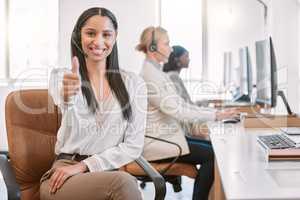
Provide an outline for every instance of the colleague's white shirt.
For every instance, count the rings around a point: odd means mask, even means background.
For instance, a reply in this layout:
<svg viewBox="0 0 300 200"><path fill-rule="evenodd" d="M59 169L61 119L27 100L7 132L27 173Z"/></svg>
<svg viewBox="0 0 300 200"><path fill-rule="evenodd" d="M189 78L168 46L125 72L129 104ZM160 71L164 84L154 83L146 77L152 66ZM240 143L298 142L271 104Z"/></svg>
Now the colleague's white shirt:
<svg viewBox="0 0 300 200"><path fill-rule="evenodd" d="M189 103L194 104L192 101L190 96L184 85L184 84L181 78L180 77L179 72L175 71L171 71L167 72L167 73L169 77L172 81L173 82L177 92L178 92L178 95L182 97L185 101Z"/></svg>
<svg viewBox="0 0 300 200"><path fill-rule="evenodd" d="M123 119L122 111L118 101L113 94L107 99L99 103L99 108L96 113L92 113L88 108L86 100L81 91L73 98L69 104L65 104L60 91L62 86L62 82L64 70L54 69L51 74L49 88L49 92L54 100L55 104L59 106L62 112L62 117L61 126L58 131L55 149L55 154L65 153L72 154L77 153L81 155L92 155L83 161L88 167L91 172L115 169L119 168L128 163L136 159L141 155L143 148L146 123L147 101L147 91L144 80L133 73L121 71L121 75L129 94L132 111L132 119L131 123Z"/></svg>
<svg viewBox="0 0 300 200"><path fill-rule="evenodd" d="M146 59L144 62L143 67L140 74L144 79L147 85L148 93L148 107L147 122L146 135L159 138L164 139L177 144L182 148L182 155L189 154L189 149L185 138L185 134L180 124L181 121L187 121L191 123L198 123L215 120L215 111L211 110L203 109L195 105L187 103L184 99L179 96L172 81L169 78L161 69L161 65ZM145 145L143 154L147 160L157 160L178 156L178 149L176 146L152 139L146 138L145 141Z"/></svg>

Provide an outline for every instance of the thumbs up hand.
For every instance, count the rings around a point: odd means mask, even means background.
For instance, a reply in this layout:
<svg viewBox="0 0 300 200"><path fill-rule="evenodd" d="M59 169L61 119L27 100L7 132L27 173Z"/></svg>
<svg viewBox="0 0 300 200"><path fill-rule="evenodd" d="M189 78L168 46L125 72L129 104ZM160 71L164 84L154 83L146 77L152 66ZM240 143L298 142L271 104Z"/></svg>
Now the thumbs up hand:
<svg viewBox="0 0 300 200"><path fill-rule="evenodd" d="M75 55L72 59L72 68L71 73L65 73L63 77L63 83L62 90L63 94L64 102L69 102L70 98L71 97L76 95L81 87L80 77L79 70L79 61L77 57Z"/></svg>

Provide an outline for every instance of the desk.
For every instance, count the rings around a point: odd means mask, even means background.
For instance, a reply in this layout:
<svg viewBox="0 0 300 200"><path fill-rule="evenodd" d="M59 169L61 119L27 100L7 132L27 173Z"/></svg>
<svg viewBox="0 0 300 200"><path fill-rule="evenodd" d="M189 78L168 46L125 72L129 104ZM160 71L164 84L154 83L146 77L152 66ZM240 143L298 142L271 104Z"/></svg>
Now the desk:
<svg viewBox="0 0 300 200"><path fill-rule="evenodd" d="M0 170L0 200L7 200L8 198L7 193L7 189L1 172Z"/></svg>
<svg viewBox="0 0 300 200"><path fill-rule="evenodd" d="M222 195L218 190L217 186L221 184L223 189L226 199L234 200L271 199L281 200L295 199L300 199L300 162L293 162L289 161L281 162L267 162L265 156L263 149L261 148L256 140L257 135L269 134L279 132L273 129L245 129L239 124L208 123L208 126L211 132L210 136L214 149L217 166L216 165L215 199L220 200ZM217 178L219 174L220 179Z"/></svg>

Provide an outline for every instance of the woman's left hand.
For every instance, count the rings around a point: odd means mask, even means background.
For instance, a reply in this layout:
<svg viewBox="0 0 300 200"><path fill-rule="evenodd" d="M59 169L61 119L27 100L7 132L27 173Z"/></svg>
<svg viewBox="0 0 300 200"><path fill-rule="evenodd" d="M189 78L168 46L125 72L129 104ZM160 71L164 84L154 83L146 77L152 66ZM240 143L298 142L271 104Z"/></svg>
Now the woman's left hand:
<svg viewBox="0 0 300 200"><path fill-rule="evenodd" d="M50 179L49 183L50 189L50 194L54 194L57 190L61 188L61 187L68 178L79 173L82 173L88 170L87 166L82 162L77 163L77 164L69 166L65 166L56 168Z"/></svg>
<svg viewBox="0 0 300 200"><path fill-rule="evenodd" d="M240 113L240 111L238 109L234 108L228 108L226 109L217 111L216 114L216 120L219 120L217 121L229 118L238 117L239 117Z"/></svg>

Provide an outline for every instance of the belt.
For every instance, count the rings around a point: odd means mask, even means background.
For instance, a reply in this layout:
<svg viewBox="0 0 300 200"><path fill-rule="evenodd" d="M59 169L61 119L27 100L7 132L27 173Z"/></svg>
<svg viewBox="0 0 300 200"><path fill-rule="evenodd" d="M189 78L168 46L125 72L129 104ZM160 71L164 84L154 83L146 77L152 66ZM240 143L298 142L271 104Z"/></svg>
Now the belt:
<svg viewBox="0 0 300 200"><path fill-rule="evenodd" d="M56 160L65 159L69 160L73 160L79 162L91 156L85 155L81 155L76 153L74 154L60 153L62 154L59 154L56 158Z"/></svg>

